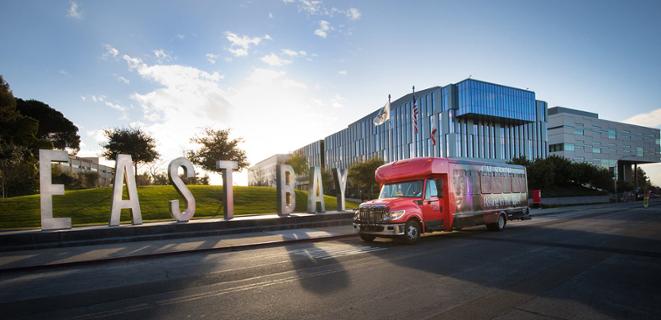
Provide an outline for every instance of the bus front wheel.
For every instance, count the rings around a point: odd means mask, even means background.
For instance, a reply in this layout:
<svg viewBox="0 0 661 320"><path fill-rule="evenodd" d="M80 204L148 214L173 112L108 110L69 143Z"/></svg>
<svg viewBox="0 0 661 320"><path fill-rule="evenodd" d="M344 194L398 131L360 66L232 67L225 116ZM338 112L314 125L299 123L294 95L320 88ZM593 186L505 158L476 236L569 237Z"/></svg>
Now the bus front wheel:
<svg viewBox="0 0 661 320"><path fill-rule="evenodd" d="M413 244L417 242L421 236L420 233L421 228L419 223L415 220L411 220L406 223L405 228L405 233L403 237L404 242L408 244Z"/></svg>

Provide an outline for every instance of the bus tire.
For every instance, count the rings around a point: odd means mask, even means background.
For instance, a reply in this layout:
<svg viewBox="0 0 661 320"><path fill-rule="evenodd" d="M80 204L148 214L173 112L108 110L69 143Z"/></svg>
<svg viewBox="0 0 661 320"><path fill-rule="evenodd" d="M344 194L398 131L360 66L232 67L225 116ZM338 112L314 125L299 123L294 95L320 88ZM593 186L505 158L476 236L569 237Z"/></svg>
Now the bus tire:
<svg viewBox="0 0 661 320"><path fill-rule="evenodd" d="M405 225L405 232L403 237L403 241L407 244L413 244L417 242L420 238L421 229L420 224L418 221L414 220L409 220Z"/></svg>
<svg viewBox="0 0 661 320"><path fill-rule="evenodd" d="M493 231L502 231L505 227L507 223L507 221L505 215L506 214L500 213L498 219L496 223L488 224L486 225L488 230Z"/></svg>
<svg viewBox="0 0 661 320"><path fill-rule="evenodd" d="M360 233L359 235L362 241L367 242L372 242L374 241L376 237L373 235Z"/></svg>

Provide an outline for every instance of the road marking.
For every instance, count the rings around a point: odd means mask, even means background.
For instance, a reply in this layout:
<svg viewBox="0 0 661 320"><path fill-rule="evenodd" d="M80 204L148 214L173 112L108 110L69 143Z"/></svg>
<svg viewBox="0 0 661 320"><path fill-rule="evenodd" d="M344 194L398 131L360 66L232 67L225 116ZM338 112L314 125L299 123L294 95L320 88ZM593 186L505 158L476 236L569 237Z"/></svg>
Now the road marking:
<svg viewBox="0 0 661 320"><path fill-rule="evenodd" d="M352 246L350 247L330 248L330 249L318 247L298 249L289 251L289 255L290 254L307 257L314 260L325 260L332 259L337 257L353 255L371 252L386 250L387 248L383 247L363 246L356 247Z"/></svg>

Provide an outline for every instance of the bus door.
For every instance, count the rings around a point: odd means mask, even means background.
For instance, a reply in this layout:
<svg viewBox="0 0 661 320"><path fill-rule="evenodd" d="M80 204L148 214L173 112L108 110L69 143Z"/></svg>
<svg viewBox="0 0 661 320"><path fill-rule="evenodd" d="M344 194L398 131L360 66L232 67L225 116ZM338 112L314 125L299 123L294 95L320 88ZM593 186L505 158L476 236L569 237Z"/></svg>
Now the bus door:
<svg viewBox="0 0 661 320"><path fill-rule="evenodd" d="M447 191L445 180L446 181L445 176L438 176L440 177L429 178L426 180L425 189L425 196L421 206L424 222L426 227L426 231L439 230L443 230L443 220L444 210L448 210L444 206Z"/></svg>

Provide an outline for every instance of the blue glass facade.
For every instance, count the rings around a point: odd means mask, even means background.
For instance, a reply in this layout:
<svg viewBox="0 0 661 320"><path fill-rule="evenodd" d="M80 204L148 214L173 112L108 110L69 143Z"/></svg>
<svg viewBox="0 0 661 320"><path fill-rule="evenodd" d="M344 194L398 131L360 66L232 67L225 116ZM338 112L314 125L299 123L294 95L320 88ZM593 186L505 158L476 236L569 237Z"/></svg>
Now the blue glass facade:
<svg viewBox="0 0 661 320"><path fill-rule="evenodd" d="M490 160L503 162L518 157L525 157L529 159L545 158L548 154L547 119L547 103L536 100L534 92L470 79L461 82L441 87L433 87L415 93L418 107L418 132L414 129L412 115L413 95L408 94L392 102L390 120L379 126L373 125L373 119L380 110L378 109L343 129L324 138L322 143L317 142L294 151L312 155L320 154L323 159L313 156L309 158L310 163L324 163L326 168L348 168L355 162L377 157L387 162L416 157L445 157Z"/></svg>
<svg viewBox="0 0 661 320"><path fill-rule="evenodd" d="M536 120L535 107L535 93L531 91L508 87L472 79L468 79L456 84L457 90L458 105L457 116L484 116L518 120L528 122L532 122Z"/></svg>

